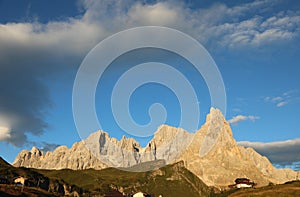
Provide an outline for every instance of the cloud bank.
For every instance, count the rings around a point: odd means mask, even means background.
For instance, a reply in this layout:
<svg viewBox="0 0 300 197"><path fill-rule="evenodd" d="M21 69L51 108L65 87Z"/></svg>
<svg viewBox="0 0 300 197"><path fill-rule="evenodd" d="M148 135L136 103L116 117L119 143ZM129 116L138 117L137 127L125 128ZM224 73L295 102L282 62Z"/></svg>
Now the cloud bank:
<svg viewBox="0 0 300 197"><path fill-rule="evenodd" d="M49 127L45 117L53 104L50 97L48 86L54 78L53 76L65 73L75 69L79 66L84 56L100 41L106 37L121 30L142 25L159 25L174 28L189 34L198 40L208 48L233 49L242 47L249 48L259 48L267 45L293 41L293 39L297 39L300 31L300 11L283 11L274 8L279 5L281 1L259 0L230 7L222 3L216 3L204 8L191 8L183 2L174 0L152 2L124 0L105 0L101 1L87 0L80 2L84 14L61 21L51 21L44 23L23 21L25 22L0 24L0 114L1 140L20 146L28 143L27 134L42 135ZM231 120L232 124L247 119L253 120L257 118L239 116ZM277 104L282 107L285 103Z"/></svg>
<svg viewBox="0 0 300 197"><path fill-rule="evenodd" d="M300 170L300 138L296 138L298 139L282 141L265 143L259 142L252 142L244 141L238 142L238 144L246 147L250 147L254 149L259 153L265 156L267 156L274 165L281 168L286 167L292 167L296 170Z"/></svg>

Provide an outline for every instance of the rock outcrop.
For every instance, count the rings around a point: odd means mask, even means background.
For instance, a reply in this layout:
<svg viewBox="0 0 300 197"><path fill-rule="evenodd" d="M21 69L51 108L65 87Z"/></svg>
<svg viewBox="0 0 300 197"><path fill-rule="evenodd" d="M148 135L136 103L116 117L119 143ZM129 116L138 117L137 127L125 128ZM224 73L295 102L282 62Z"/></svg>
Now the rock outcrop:
<svg viewBox="0 0 300 197"><path fill-rule="evenodd" d="M224 187L230 184L238 177L247 177L256 182L260 186L266 185L270 182L275 183L283 183L287 181L298 179L297 172L290 169L276 169L266 157L262 156L252 149L239 146L234 139L229 123L225 119L220 110L212 108L207 116L205 124L194 134L184 130L165 125L158 128L153 138L145 147L141 147L139 143L132 138L123 137L120 141L110 137L106 132L98 131L92 134L86 139L80 142L75 143L70 149L64 146L58 147L55 151L45 153L33 147L31 151L24 150L18 154L13 166L21 166L48 169L60 169L64 168L77 169L85 169L90 168L101 169L108 166L124 168L147 162L159 160L164 160L166 164L177 162L183 160L186 167L204 181L207 185L211 186Z"/></svg>

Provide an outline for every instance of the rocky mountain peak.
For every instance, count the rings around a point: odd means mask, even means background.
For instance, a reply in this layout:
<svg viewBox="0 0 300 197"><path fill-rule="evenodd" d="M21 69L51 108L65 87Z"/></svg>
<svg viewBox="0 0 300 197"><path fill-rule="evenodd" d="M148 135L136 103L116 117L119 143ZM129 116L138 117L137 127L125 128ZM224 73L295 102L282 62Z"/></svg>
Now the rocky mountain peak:
<svg viewBox="0 0 300 197"><path fill-rule="evenodd" d="M140 149L141 147L139 143L134 139L132 138L128 138L124 135L118 143L122 148L129 150L136 149Z"/></svg>
<svg viewBox="0 0 300 197"><path fill-rule="evenodd" d="M212 107L211 106L209 114L207 114L206 119L206 124L207 122L216 121L223 121L224 123L225 119L225 118L220 110Z"/></svg>
<svg viewBox="0 0 300 197"><path fill-rule="evenodd" d="M231 130L230 125L226 120L222 112L218 109L216 109L212 107L210 110L210 113L207 115L205 124L204 125L208 127L208 132L219 133L225 132L231 137L229 138L233 138L233 135ZM216 134L215 137L218 137Z"/></svg>
<svg viewBox="0 0 300 197"><path fill-rule="evenodd" d="M34 145L30 151L30 153L34 156L42 156L43 154L43 152L36 147Z"/></svg>
<svg viewBox="0 0 300 197"><path fill-rule="evenodd" d="M201 144L199 153L201 157L205 156L213 150L217 151L217 149L224 149L222 150L229 148L236 147L236 143L233 137L232 131L229 124L226 120L222 113L219 109L211 108L209 113L206 118L206 122L205 123L197 133L198 133L197 142L194 144L199 145ZM200 147L198 146L194 147L197 149Z"/></svg>
<svg viewBox="0 0 300 197"><path fill-rule="evenodd" d="M188 132L183 130L183 129L178 128L167 125L161 125L154 134L154 136L152 140L150 141L154 141L156 144L158 146L166 142L168 142L175 138L178 133L180 133L184 132L188 133Z"/></svg>
<svg viewBox="0 0 300 197"><path fill-rule="evenodd" d="M81 142L76 142L70 149L62 145L52 152L47 152L46 154L34 147L29 151L25 150L20 152L14 163L15 166L19 166L49 169L55 169L70 168L75 170L91 168L100 169L107 167L118 167L126 168L150 162L162 161L168 164L183 160L185 166L210 186L226 186L230 184L238 177L247 177L261 185L265 185L270 182L277 183L282 183L290 180L297 179L297 173L291 170L278 170L274 168L267 158L260 155L252 149L242 147L238 146L234 138L229 124L225 119L221 111L212 107L204 125L195 134L187 132L183 129L165 125L160 126L155 133L152 140L145 147L141 147L139 143L134 139L123 136L119 141L115 138L109 136L109 134L103 131L97 131Z"/></svg>

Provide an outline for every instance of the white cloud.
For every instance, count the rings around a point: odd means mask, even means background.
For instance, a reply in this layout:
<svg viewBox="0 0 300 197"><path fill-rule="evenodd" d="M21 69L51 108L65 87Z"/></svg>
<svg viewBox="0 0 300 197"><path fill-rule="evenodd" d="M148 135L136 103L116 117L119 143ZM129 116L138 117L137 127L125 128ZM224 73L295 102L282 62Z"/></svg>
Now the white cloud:
<svg viewBox="0 0 300 197"><path fill-rule="evenodd" d="M239 115L236 116L231 119L227 121L232 124L233 124L237 123L241 121L243 121L247 119L247 116Z"/></svg>
<svg viewBox="0 0 300 197"><path fill-rule="evenodd" d="M110 1L101 1L88 0L83 1L86 6L87 11L84 18L90 21L99 20L101 24L112 32L125 28L142 25L162 25L175 28L183 31L195 37L204 44L209 43L213 40L217 40L221 47L230 47L250 46L252 47L263 46L267 43L274 43L291 40L299 35L300 27L300 18L299 13L291 11L288 12L276 11L270 16L262 17L264 13L271 9L279 1L263 0L265 1L258 0L248 3L240 4L236 6L229 7L221 3L216 3L207 8L193 9L189 9L183 2L175 1L166 1L149 4L143 2L127 0L127 1L114 0ZM108 25L105 20L109 21ZM102 10L101 14L98 10Z"/></svg>
<svg viewBox="0 0 300 197"><path fill-rule="evenodd" d="M292 95L293 94L298 92L298 90L291 90L284 92L283 95L284 96L288 98L290 98Z"/></svg>
<svg viewBox="0 0 300 197"><path fill-rule="evenodd" d="M278 96L279 97L275 97L271 99L273 103L274 102L279 102L283 100L283 98Z"/></svg>
<svg viewBox="0 0 300 197"><path fill-rule="evenodd" d="M260 119L260 117L251 115L249 116L248 117L249 120L254 121L258 119Z"/></svg>
<svg viewBox="0 0 300 197"><path fill-rule="evenodd" d="M289 24L294 28L288 28L285 26L275 26L271 24L266 25L265 21L268 20L258 16L254 16L253 18L246 19L242 21L230 23L224 23L218 26L212 27L220 34L218 38L221 38L221 43L225 46L231 47L244 46L252 46L252 47L264 45L268 43L276 43L282 41L289 41L298 36L299 34L299 24L300 20L296 17L292 16L285 16L285 19L289 19ZM279 17L277 17L275 23L283 19ZM212 32L212 35L216 34Z"/></svg>
<svg viewBox="0 0 300 197"><path fill-rule="evenodd" d="M253 44L260 45L264 43L267 43L272 42L278 40L290 40L297 35L293 32L288 31L283 29L267 29L261 32L257 32L254 36L254 37L252 41Z"/></svg>
<svg viewBox="0 0 300 197"><path fill-rule="evenodd" d="M247 120L256 121L254 120L260 119L260 117L251 115L247 116L242 115L239 115L235 116L231 119L227 121L232 124L237 124L239 122Z"/></svg>
<svg viewBox="0 0 300 197"><path fill-rule="evenodd" d="M277 42L281 40L289 40L298 35L300 27L300 16L296 13L290 11L286 13L279 12L267 18L264 18L254 14L258 10L269 7L271 1L256 1L232 7L220 3L204 9L188 9L184 3L176 1L167 1L148 4L137 1L122 1L118 0L102 1L87 0L83 2L86 10L84 15L80 18L70 18L64 21L51 21L46 24L42 24L37 22L29 23L10 23L0 25L0 36L1 42L29 45L40 45L40 47L62 47L62 49L70 51L85 52L106 36L126 28L143 25L161 25L176 28L192 35L199 39L202 43L206 43L211 40L217 40L222 46L229 47L249 45L262 45L268 42ZM250 15L245 17L246 12Z"/></svg>
<svg viewBox="0 0 300 197"><path fill-rule="evenodd" d="M272 142L265 143L261 142L254 142L244 141L238 142L239 145L247 147L251 147L261 154L268 157L271 161L274 164L280 167L292 166L296 163L300 163L300 138L296 138L298 139L291 140Z"/></svg>
<svg viewBox="0 0 300 197"><path fill-rule="evenodd" d="M49 22L48 24L30 23L9 23L4 25L0 25L0 41L7 46L12 47L29 47L30 49L34 48L52 50L56 49L60 52L65 51L65 52L78 54L79 53L85 52L98 42L100 37L106 35L102 31L100 26L83 21L75 19L70 19L69 21L55 22ZM5 50L1 46L0 51L9 51L9 48Z"/></svg>
<svg viewBox="0 0 300 197"><path fill-rule="evenodd" d="M299 92L296 90L289 90L291 91L287 91L283 93L279 96L268 96L264 98L264 100L265 102L275 104L276 107L282 107L288 104L294 100L297 100L298 98L296 94Z"/></svg>
<svg viewBox="0 0 300 197"><path fill-rule="evenodd" d="M284 101L282 102L280 102L276 104L277 107L281 107L288 104L288 102Z"/></svg>
<svg viewBox="0 0 300 197"><path fill-rule="evenodd" d="M143 24L154 25L168 25L166 26L175 25L178 21L181 13L180 12L181 10L175 8L167 3L163 2L159 2L159 3L152 5L143 5L140 3L135 4L128 12L128 18L131 24L138 25L138 24L143 25Z"/></svg>
<svg viewBox="0 0 300 197"><path fill-rule="evenodd" d="M3 141L9 139L11 137L10 132L11 131L10 128L6 127L0 126L0 141Z"/></svg>

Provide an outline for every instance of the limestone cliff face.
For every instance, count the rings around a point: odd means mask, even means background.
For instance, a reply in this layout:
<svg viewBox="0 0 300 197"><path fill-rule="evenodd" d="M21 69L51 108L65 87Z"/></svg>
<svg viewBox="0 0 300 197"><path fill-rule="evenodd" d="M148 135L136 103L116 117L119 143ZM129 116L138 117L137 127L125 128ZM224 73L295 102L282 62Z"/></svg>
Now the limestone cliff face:
<svg viewBox="0 0 300 197"><path fill-rule="evenodd" d="M126 167L134 165L140 162L139 150L141 149L140 145L132 138L127 138L124 136L119 142L117 139L109 137L108 133L102 131L98 131L91 134L87 139L83 141L86 146L98 160L110 166L117 167Z"/></svg>
<svg viewBox="0 0 300 197"><path fill-rule="evenodd" d="M297 173L289 169L285 169L279 170L273 167L269 160L250 148L246 148L238 145L234 139L229 123L225 119L221 112L217 109L211 108L210 112L207 116L205 124L194 134L188 132L184 130L165 125L161 125L155 133L153 138L145 147L141 147L139 143L132 138L123 137L120 141L110 137L106 132L100 131L91 134L87 139L76 143L69 149L65 146L58 147L55 151L45 153L35 148L29 151L25 150L20 152L14 161L14 166L22 166L35 168L52 169L60 169L64 168L77 169L84 169L91 168L100 169L108 167L128 167L147 162L159 160L164 160L168 164L183 160L186 167L204 181L207 185L223 187L233 183L237 177L247 177L256 182L260 186L266 185L270 182L277 183L282 183L292 180L297 179Z"/></svg>
<svg viewBox="0 0 300 197"><path fill-rule="evenodd" d="M193 135L182 129L179 129L165 125L162 125L154 135L154 137L145 147L141 147L139 143L132 138L127 138L124 136L119 142L116 138L111 138L106 132L100 131L93 133L86 139L80 142L76 142L69 150L66 146L60 146L52 152L45 153L34 147L30 151L24 150L19 153L15 160L13 165L18 167L20 166L44 169L58 169L69 168L74 170L91 168L100 169L107 167L129 167L140 163L162 159L169 163L171 163L180 157L181 153L186 149L192 139Z"/></svg>
<svg viewBox="0 0 300 197"><path fill-rule="evenodd" d="M183 154L181 159L185 161L186 167L201 178L207 185L223 187L233 183L233 181L238 177L247 177L256 182L260 186L266 185L270 182L277 183L283 183L287 181L297 179L297 173L289 169L281 170L275 169L267 158L259 154L251 148L246 148L237 145L236 141L234 140L230 126L223 116L221 112L217 109L212 108L207 116L206 122L196 134L191 144Z"/></svg>
<svg viewBox="0 0 300 197"><path fill-rule="evenodd" d="M167 164L174 163L182 154L187 148L190 144L194 137L194 134L188 132L182 129L178 128L171 127L166 125L161 125L163 126L159 127L155 134L153 138L148 145L153 144L152 146L155 145L156 153L156 159L161 159L165 160Z"/></svg>
<svg viewBox="0 0 300 197"><path fill-rule="evenodd" d="M22 166L26 167L42 169L65 169L65 168L77 170L92 168L96 168L101 169L107 167L107 165L99 161L86 147L83 142L77 142L69 149L65 146L60 146L52 152L47 152L45 153L34 147L29 151L25 150L21 151L16 158L13 164L14 166L18 167Z"/></svg>

